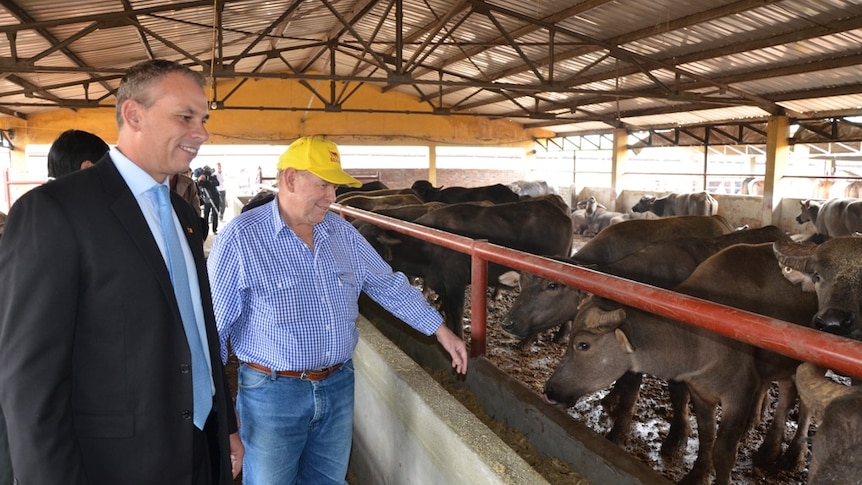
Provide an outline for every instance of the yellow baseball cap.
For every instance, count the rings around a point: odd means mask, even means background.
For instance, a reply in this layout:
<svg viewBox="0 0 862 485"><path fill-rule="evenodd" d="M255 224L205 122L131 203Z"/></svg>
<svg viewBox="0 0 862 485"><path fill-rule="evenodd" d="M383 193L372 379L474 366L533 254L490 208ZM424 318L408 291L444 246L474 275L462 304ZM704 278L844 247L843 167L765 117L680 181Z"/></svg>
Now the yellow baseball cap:
<svg viewBox="0 0 862 485"><path fill-rule="evenodd" d="M362 183L343 171L340 162L340 153L336 144L330 141L315 137L302 137L293 142L280 157L277 166L278 171L288 168L294 168L298 170L306 170L326 181L338 185L348 185L354 187L361 187Z"/></svg>

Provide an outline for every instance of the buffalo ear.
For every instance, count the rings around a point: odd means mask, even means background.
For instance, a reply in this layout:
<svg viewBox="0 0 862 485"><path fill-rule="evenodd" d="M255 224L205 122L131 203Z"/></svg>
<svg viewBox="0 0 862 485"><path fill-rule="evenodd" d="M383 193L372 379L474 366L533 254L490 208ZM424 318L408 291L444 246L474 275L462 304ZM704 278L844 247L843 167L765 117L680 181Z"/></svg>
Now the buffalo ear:
<svg viewBox="0 0 862 485"><path fill-rule="evenodd" d="M617 328L614 333L615 333L615 337L618 343L622 346L626 353L634 353L635 350L630 341L623 330Z"/></svg>
<svg viewBox="0 0 862 485"><path fill-rule="evenodd" d="M782 270L782 274L787 280L796 285L800 286L801 290L805 292L815 292L815 284L809 275L788 266L783 266Z"/></svg>

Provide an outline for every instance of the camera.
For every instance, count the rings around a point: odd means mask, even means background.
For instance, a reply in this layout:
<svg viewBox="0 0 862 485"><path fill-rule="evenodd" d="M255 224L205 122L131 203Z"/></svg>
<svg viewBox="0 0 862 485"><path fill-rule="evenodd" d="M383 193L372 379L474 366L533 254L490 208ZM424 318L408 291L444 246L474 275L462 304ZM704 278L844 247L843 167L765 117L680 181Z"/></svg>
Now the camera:
<svg viewBox="0 0 862 485"><path fill-rule="evenodd" d="M197 180L202 174L207 178L211 177L214 172L212 168L207 165L198 168L193 171L193 178Z"/></svg>

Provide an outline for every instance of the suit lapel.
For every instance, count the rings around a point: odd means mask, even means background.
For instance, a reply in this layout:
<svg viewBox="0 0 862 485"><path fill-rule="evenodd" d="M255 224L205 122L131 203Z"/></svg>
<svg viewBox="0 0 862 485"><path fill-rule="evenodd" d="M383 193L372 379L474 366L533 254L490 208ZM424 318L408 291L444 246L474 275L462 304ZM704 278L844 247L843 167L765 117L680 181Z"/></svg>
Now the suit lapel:
<svg viewBox="0 0 862 485"><path fill-rule="evenodd" d="M178 317L179 312L170 279L170 274L158 246L136 199L108 155L105 155L96 165L88 170L97 170L107 197L108 206L138 249L150 268Z"/></svg>

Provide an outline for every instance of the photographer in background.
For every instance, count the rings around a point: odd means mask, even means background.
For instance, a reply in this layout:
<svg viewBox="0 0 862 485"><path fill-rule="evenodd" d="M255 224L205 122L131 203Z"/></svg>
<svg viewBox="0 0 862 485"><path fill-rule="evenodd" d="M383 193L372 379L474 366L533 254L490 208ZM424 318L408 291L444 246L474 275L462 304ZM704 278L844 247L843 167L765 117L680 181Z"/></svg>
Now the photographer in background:
<svg viewBox="0 0 862 485"><path fill-rule="evenodd" d="M214 174L218 182L218 192L220 201L219 208L219 220L223 221L225 213L226 205L226 187L222 170L222 166L219 161L216 166L216 170Z"/></svg>
<svg viewBox="0 0 862 485"><path fill-rule="evenodd" d="M206 166L196 169L193 173L193 179L195 180L203 209L203 214L204 222L211 221L212 231L214 235L218 233L220 199L218 189L219 183L211 167Z"/></svg>

